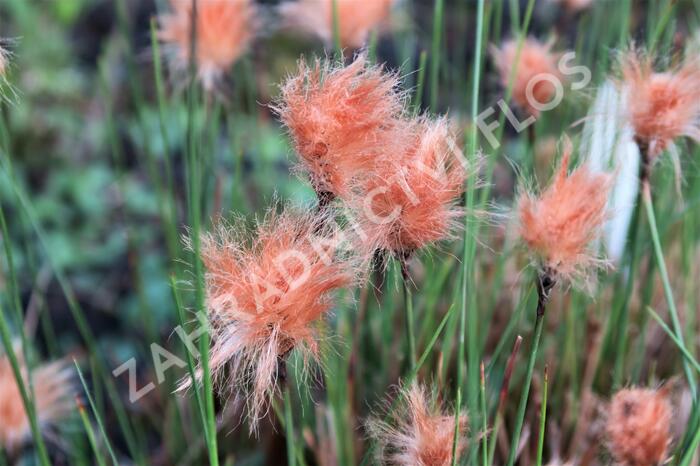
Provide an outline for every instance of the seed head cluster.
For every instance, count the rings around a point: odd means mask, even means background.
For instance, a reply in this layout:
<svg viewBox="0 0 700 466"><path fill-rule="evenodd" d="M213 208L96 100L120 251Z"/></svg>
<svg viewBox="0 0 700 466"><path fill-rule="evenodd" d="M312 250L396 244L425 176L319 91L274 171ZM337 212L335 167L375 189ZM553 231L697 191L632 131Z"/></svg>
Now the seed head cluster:
<svg viewBox="0 0 700 466"><path fill-rule="evenodd" d="M72 372L64 362L55 362L32 369L32 381L34 389L34 404L40 429L44 429L63 421L69 416L74 406L74 389L72 381ZM0 446L10 452L14 452L31 438L30 422L24 407L23 400L8 357L4 354L0 359ZM20 367L25 387L28 382L28 374L26 364L20 360Z"/></svg>
<svg viewBox="0 0 700 466"><path fill-rule="evenodd" d="M550 185L538 195L526 192L521 195L518 204L520 223L520 235L541 266L558 277L569 281L586 277L592 269L605 264L590 248L592 241L599 237L605 219L608 194L611 184L610 174L592 172L585 164L568 173L568 167L572 148L566 147L559 166Z"/></svg>
<svg viewBox="0 0 700 466"><path fill-rule="evenodd" d="M382 463L400 466L448 466L452 464L455 429L455 414L444 410L436 403L430 401L428 389L415 383L403 394L404 402L403 408L397 409L394 418L394 425L378 420L369 422L369 428L380 444L379 453ZM468 419L466 413L459 417L459 433L456 449L457 461L467 448Z"/></svg>
<svg viewBox="0 0 700 466"><path fill-rule="evenodd" d="M654 466L662 464L666 460L671 439L671 424L673 413L666 394L659 391L648 389L632 388L622 390L616 393L610 404L609 415L606 426L609 448L616 461L625 466Z"/></svg>
<svg viewBox="0 0 700 466"><path fill-rule="evenodd" d="M648 153L648 157L654 158L670 146L678 137L688 137L700 143L700 59L689 59L676 68L661 72L654 71L651 57L643 55L640 51L633 50L622 56L621 63L622 79L620 84L630 96L627 116L634 130L636 140Z"/></svg>
<svg viewBox="0 0 700 466"><path fill-rule="evenodd" d="M250 0L199 0L197 4L195 29L196 35L195 46L197 73L205 88L211 90L219 79L245 51L254 36L256 21L254 1ZM193 10L191 0L170 0L171 11L160 18L159 38L166 44L172 46L173 62L175 67L181 70L186 70L191 59Z"/></svg>

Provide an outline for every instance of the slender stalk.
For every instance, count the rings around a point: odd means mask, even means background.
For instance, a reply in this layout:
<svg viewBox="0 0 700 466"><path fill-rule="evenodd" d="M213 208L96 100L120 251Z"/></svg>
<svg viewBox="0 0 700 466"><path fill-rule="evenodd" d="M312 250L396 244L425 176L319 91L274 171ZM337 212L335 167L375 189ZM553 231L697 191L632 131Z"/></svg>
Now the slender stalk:
<svg viewBox="0 0 700 466"><path fill-rule="evenodd" d="M430 78L431 90L430 101L430 110L436 111L438 97L440 60L443 20L444 4L444 0L434 0L433 24L432 39L431 61Z"/></svg>
<svg viewBox="0 0 700 466"><path fill-rule="evenodd" d="M411 371L415 370L416 364L416 343L414 329L414 323L413 300L410 288L410 278L407 261L408 261L408 257L404 257L400 259L404 299L405 321L408 343L409 362Z"/></svg>
<svg viewBox="0 0 700 466"><path fill-rule="evenodd" d="M515 424L512 436L511 446L507 466L513 466L514 465L524 421L532 378L543 327L545 311L546 305L549 299L550 293L556 282L551 273L547 271L543 271L538 278L537 286L538 292L538 298L536 319L533 340L526 375L518 408L515 420Z"/></svg>
<svg viewBox="0 0 700 466"><path fill-rule="evenodd" d="M540 421L538 443L537 457L536 466L542 466L543 450L544 440L546 421L547 403L548 391L548 366L545 366L544 373L543 396L540 415Z"/></svg>
<svg viewBox="0 0 700 466"><path fill-rule="evenodd" d="M21 395L23 405L29 421L30 427L40 461L43 466L50 466L50 462L44 441L41 432L34 403L30 396L24 381L21 368L13 347L10 332L4 317L4 311L0 307L0 336L12 369L14 377Z"/></svg>
<svg viewBox="0 0 700 466"><path fill-rule="evenodd" d="M296 460L294 440L293 418L291 401L290 398L290 389L288 385L284 391L284 407L285 427L285 431L287 451L288 466L296 466Z"/></svg>
<svg viewBox="0 0 700 466"><path fill-rule="evenodd" d="M474 259L476 252L475 227L469 216L474 207L476 185L474 176L470 176L467 181L465 205L465 231L463 239L463 263L461 290L461 307L459 327L459 351L457 359L457 370L455 412L455 425L452 450L452 466L457 466L457 446L459 435L460 416L463 384L462 363L465 357L465 336L468 317L470 324L469 328L470 332L468 359L468 369L470 377L470 405L476 413L478 386L478 380L476 376L476 366L479 360L477 334L476 306L474 288ZM479 0L477 11L477 27L475 41L475 53L471 97L471 120L476 121L478 112L481 69L484 13L484 0ZM468 152L468 157L476 157L476 151L478 134L476 125L473 125ZM471 300L468 307L467 299ZM472 293L468 294L471 289Z"/></svg>
<svg viewBox="0 0 700 466"><path fill-rule="evenodd" d="M487 407L485 383L485 370L483 360L480 365L480 391L482 432L481 444L482 460L482 466L488 466L488 434L487 436L488 422Z"/></svg>
<svg viewBox="0 0 700 466"><path fill-rule="evenodd" d="M76 402L80 417L91 448L93 450L95 459L98 466L106 466L104 461L99 451L92 428L90 421L88 417L84 406L82 402L79 398L76 398Z"/></svg>
<svg viewBox="0 0 700 466"><path fill-rule="evenodd" d="M333 43L336 55L337 60L342 63L344 61L343 52L340 34L340 18L338 4L338 0L332 0L332 33Z"/></svg>
<svg viewBox="0 0 700 466"><path fill-rule="evenodd" d="M420 54L419 60L418 75L417 80L416 91L414 95L413 106L414 113L418 114L420 111L425 83L425 71L427 60L427 53L424 49Z"/></svg>
<svg viewBox="0 0 700 466"><path fill-rule="evenodd" d="M665 297L669 308L669 312L675 334L678 340L679 345L686 349L682 330L667 270L659 236L652 200L649 180L647 176L642 182L642 197L646 211L656 259L662 281ZM688 361L684 359L683 364L684 370L693 398L696 399L697 395L697 388L696 381Z"/></svg>
<svg viewBox="0 0 700 466"><path fill-rule="evenodd" d="M503 412L505 408L510 382L514 368L516 359L522 342L522 337L518 335L514 344L513 349L508 359L504 373L504 375L499 397L499 403L496 412L496 417L491 435L492 439L489 449L488 464L494 464L493 461L495 453L495 450L498 439L498 435L503 419Z"/></svg>
<svg viewBox="0 0 700 466"><path fill-rule="evenodd" d="M95 403L87 387L84 377L80 368L76 361L74 359L74 364L77 372L85 394L87 398L92 411L95 417L101 434L109 454L114 466L118 466L120 462L118 462L110 441L105 430L104 424L100 415L96 408ZM82 407L82 404L78 405Z"/></svg>
<svg viewBox="0 0 700 466"><path fill-rule="evenodd" d="M197 69L196 57L197 49L197 0L192 0L192 14L190 20L190 44L189 87L187 97L187 176L190 225L192 229L193 261L194 267L196 311L205 320L204 297L203 266L200 254L201 208L201 162L197 148L199 140L196 136L195 101L197 94L197 87L196 83ZM203 392L208 434L206 437L209 459L211 466L218 466L219 462L218 458L216 418L212 380L209 364L209 331L203 332L200 342L200 358L202 369Z"/></svg>
<svg viewBox="0 0 700 466"><path fill-rule="evenodd" d="M693 356L663 320L651 307L647 307L647 311L676 345L679 349L685 358L687 362L695 368L700 373L700 363L697 362Z"/></svg>

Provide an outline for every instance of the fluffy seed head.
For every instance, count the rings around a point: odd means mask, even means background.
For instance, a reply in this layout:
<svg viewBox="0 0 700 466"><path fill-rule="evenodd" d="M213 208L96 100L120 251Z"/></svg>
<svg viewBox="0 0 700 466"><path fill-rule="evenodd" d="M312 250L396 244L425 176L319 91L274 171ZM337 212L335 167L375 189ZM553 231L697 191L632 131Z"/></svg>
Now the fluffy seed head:
<svg viewBox="0 0 700 466"><path fill-rule="evenodd" d="M444 411L429 400L429 393L425 387L415 384L406 391L404 407L398 410L394 417L395 426L381 421L370 421L369 430L377 439L380 446L379 450L383 463L399 466L447 466L452 464L452 449L455 430L455 415ZM461 414L459 424L459 437L456 452L458 461L465 450L467 445L468 418L466 414Z"/></svg>
<svg viewBox="0 0 700 466"><path fill-rule="evenodd" d="M558 67L559 54L552 53L552 42L542 43L533 38L528 38L523 42L517 64L516 60L518 44L516 40L509 40L504 43L501 48L491 47L491 53L503 87L507 89L510 83L513 69L517 66L513 79L512 90L512 101L523 110L536 117L540 114L537 107L548 103L555 96L556 88L552 80L562 82L564 77ZM551 79L543 79L544 75Z"/></svg>
<svg viewBox="0 0 700 466"><path fill-rule="evenodd" d="M671 430L672 408L665 394L654 390L633 388L634 389L624 389L616 393L611 402L606 427L610 450L616 460L624 466L655 466L663 463L667 458L668 448L671 441Z"/></svg>
<svg viewBox="0 0 700 466"><path fill-rule="evenodd" d="M380 67L368 65L365 55L359 55L352 64L342 67L317 60L312 68L300 61L298 71L282 85L280 98L275 108L282 122L288 128L295 150L300 157L301 169L308 174L314 187L318 193L326 192L342 198L347 197L354 181L371 171L378 160L385 158L393 140L392 131L403 110L403 97L398 90L398 76L387 73Z"/></svg>
<svg viewBox="0 0 700 466"><path fill-rule="evenodd" d="M340 41L343 48L359 49L366 44L371 31L383 25L388 19L395 0L336 0ZM298 0L283 3L280 8L281 13L287 26L319 37L328 46L333 45L333 0Z"/></svg>
<svg viewBox="0 0 700 466"><path fill-rule="evenodd" d="M196 30L196 58L199 77L206 89L211 89L219 77L228 70L247 48L253 37L255 26L255 8L252 0L198 0L197 5ZM186 69L189 64L191 43L192 0L170 0L172 12L164 15L160 19L159 37L164 43L172 45L174 49L174 63L177 68Z"/></svg>
<svg viewBox="0 0 700 466"><path fill-rule="evenodd" d="M335 290L351 285L356 275L354 263L334 251L320 238L327 238L329 218L320 218L309 213L291 210L279 214L270 210L251 237L240 226L234 227L223 225L214 233L203 236L201 245L202 257L206 272L207 307L213 341L210 353L210 366L215 378L221 379L225 366L230 363L232 380L248 403L252 430L256 427L269 399L277 390L276 378L278 362L284 363L284 357L293 349L303 350L305 356L316 356L318 352L318 323L329 311L333 304L332 295Z"/></svg>
<svg viewBox="0 0 700 466"><path fill-rule="evenodd" d="M594 173L585 165L579 167L569 174L568 167L571 150L571 145L567 144L561 163L550 185L538 196L526 192L519 198L518 205L521 236L530 250L538 259L541 266L555 273L561 278L570 280L574 278L585 277L591 268L606 264L603 260L596 257L589 247L590 243L600 235L602 226L606 218L606 205L612 177L604 173Z"/></svg>
<svg viewBox="0 0 700 466"><path fill-rule="evenodd" d="M354 211L358 213L358 221L360 228L367 236L368 253L378 249L400 254L409 254L431 243L450 238L464 212L458 205L467 174L464 158L457 145L455 136L446 118L433 120L423 117L416 120L404 122L404 134L397 138L392 147L395 152L374 175L366 181L351 203Z"/></svg>
<svg viewBox="0 0 700 466"><path fill-rule="evenodd" d="M67 365L61 362L56 362L33 369L32 380L34 388L34 399L39 425L43 429L68 417L74 405L73 399L74 389L71 371ZM1 355L0 360L0 446L11 452L16 450L31 438L30 424L10 362L6 355ZM27 371L23 361L20 361L22 374L26 385L27 381Z"/></svg>
<svg viewBox="0 0 700 466"><path fill-rule="evenodd" d="M621 84L630 96L628 107L628 117L634 129L636 140L642 145L647 147L649 157L655 157L671 145L676 138L687 136L700 143L700 60L688 60L676 69L660 72L654 72L651 58L633 50L622 57L621 63L622 79Z"/></svg>

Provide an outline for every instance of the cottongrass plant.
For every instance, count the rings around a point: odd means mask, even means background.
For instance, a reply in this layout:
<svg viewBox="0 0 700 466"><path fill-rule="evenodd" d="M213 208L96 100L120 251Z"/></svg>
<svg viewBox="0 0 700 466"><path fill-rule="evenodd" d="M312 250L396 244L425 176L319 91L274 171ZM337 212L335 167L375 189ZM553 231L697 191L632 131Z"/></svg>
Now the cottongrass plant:
<svg viewBox="0 0 700 466"><path fill-rule="evenodd" d="M634 49L622 56L620 65L622 76L620 84L630 97L628 101L628 118L634 130L636 141L640 148L645 169L641 176L648 178L650 166L664 150L672 149L675 153L674 140L686 136L700 143L700 59L688 58L681 65L663 72L658 72L654 70L652 57Z"/></svg>
<svg viewBox="0 0 700 466"><path fill-rule="evenodd" d="M671 441L671 422L673 418L673 410L665 390L657 390L637 388L619 390L611 400L606 423L606 432L609 449L616 461L623 466L655 466L663 464L668 458L668 454Z"/></svg>
<svg viewBox="0 0 700 466"><path fill-rule="evenodd" d="M206 305L212 341L209 359L212 375L217 385L225 391L233 386L237 396L247 402L251 431L255 431L271 400L277 394L285 378L287 357L294 350L301 351L305 363L319 356L319 342L322 337L320 326L334 304L333 293L354 284L358 276L357 262L341 250L340 246L320 241L330 237L329 213L308 212L291 207L278 214L272 207L251 234L240 222L232 225L220 224L214 232L204 235L201 242L202 259L206 272Z"/></svg>
<svg viewBox="0 0 700 466"><path fill-rule="evenodd" d="M380 66L370 65L365 54L359 54L350 65L344 66L325 61L316 60L311 67L301 60L296 72L289 76L281 87L281 95L274 108L290 135L296 153L300 160L299 170L308 176L321 204L329 204L334 198L348 199L358 180L375 172L378 163L392 156L393 145L399 138L395 131L404 110L404 95L399 89L398 75L386 71Z"/></svg>
<svg viewBox="0 0 700 466"><path fill-rule="evenodd" d="M523 111L532 116L538 117L541 111L533 104L533 99L540 104L544 104L550 101L556 92L556 87L549 79L556 79L560 82L564 82L564 77L558 66L558 61L561 54L552 52L553 40L543 43L534 38L529 37L520 44L517 40L507 40L499 47L491 46L491 54L498 73L503 89L511 89L513 102ZM540 79L547 76L548 79Z"/></svg>
<svg viewBox="0 0 700 466"><path fill-rule="evenodd" d="M212 90L218 81L244 53L253 39L257 25L255 3L251 0L199 0L196 4L196 13L195 36L192 30L194 13L191 0L170 0L171 12L162 15L159 19L160 27L157 37L168 46L172 64L174 69L184 74L189 67L193 45L197 48L195 52L198 79L207 90ZM191 44L194 35L195 44Z"/></svg>
<svg viewBox="0 0 700 466"><path fill-rule="evenodd" d="M389 20L392 8L397 0L295 0L282 3L279 8L285 27L318 37L328 47L334 46L337 40L342 48L359 49L367 45L371 33L385 27Z"/></svg>
<svg viewBox="0 0 700 466"><path fill-rule="evenodd" d="M31 372L31 385L33 389L32 403L40 430L45 433L50 428L66 421L74 410L74 397L75 393L74 375L68 364L58 361L34 368ZM23 403L22 395L7 354L0 356L0 446L11 454L16 452L28 441L32 438L32 430L29 417ZM29 388L29 373L24 359L18 358L23 385Z"/></svg>
<svg viewBox="0 0 700 466"><path fill-rule="evenodd" d="M377 456L381 464L397 466L448 466L453 464L453 439L455 435L455 414L444 410L440 405L439 401L435 400L427 387L415 383L402 390L402 407L393 411L391 423L375 419L368 421L368 430L378 443ZM457 462L462 457L468 446L467 437L469 423L466 413L459 416L459 434L456 450Z"/></svg>
<svg viewBox="0 0 700 466"><path fill-rule="evenodd" d="M600 237L607 212L608 193L611 185L611 175L593 172L584 164L569 173L568 168L572 149L570 141L566 140L562 159L550 185L538 195L525 192L521 195L517 203L520 225L520 234L535 262L537 269L536 283L538 295L535 328L527 371L513 432L508 465L514 464L523 422L547 304L552 290L557 283L570 284L585 284L594 270L607 263L597 256L591 244Z"/></svg>
<svg viewBox="0 0 700 466"><path fill-rule="evenodd" d="M456 134L447 118L430 119L426 116L402 122L404 130L387 151L390 156L380 162L378 168L360 186L350 203L352 210L357 213L360 230L366 234L367 254L378 250L389 253L405 262L417 251L437 242L454 238L455 231L459 228L464 211L459 205L467 176L475 176L476 166L468 167L457 142Z"/></svg>

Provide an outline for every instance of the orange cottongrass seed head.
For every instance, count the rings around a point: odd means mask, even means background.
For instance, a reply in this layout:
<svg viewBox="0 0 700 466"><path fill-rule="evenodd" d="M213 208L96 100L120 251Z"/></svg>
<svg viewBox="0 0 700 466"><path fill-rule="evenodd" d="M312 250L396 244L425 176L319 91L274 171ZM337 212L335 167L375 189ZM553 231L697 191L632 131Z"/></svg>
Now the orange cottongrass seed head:
<svg viewBox="0 0 700 466"><path fill-rule="evenodd" d="M522 194L518 202L520 233L527 246L538 259L542 268L566 280L587 276L587 272L593 267L605 265L605 261L597 257L590 249L590 243L598 237L607 215L606 210L607 200L612 178L610 174L592 172L585 164L568 173L571 146L567 143L561 162L550 185L538 196L526 192Z"/></svg>
<svg viewBox="0 0 700 466"><path fill-rule="evenodd" d="M196 60L198 76L206 88L211 89L221 75L227 71L246 49L253 38L255 27L255 8L252 0L198 0L196 16ZM191 48L192 0L170 0L172 11L160 18L159 38L166 44L173 45L174 63L177 68L186 69L189 64Z"/></svg>
<svg viewBox="0 0 700 466"><path fill-rule="evenodd" d="M390 464L398 466L447 466L452 464L452 450L455 431L455 415L444 411L434 402L429 401L430 395L425 387L415 384L406 391L404 406L393 415L394 426L381 421L370 421L368 426L370 431L377 439L380 446L379 455L383 464ZM466 414L461 414L459 421L459 435L456 452L458 461L465 450L467 445L468 419Z"/></svg>
<svg viewBox="0 0 700 466"><path fill-rule="evenodd" d="M434 242L451 238L452 234L459 224L463 211L459 204L466 177L474 168L468 166L456 142L456 137L446 117L433 120L422 117L416 120L404 122L404 134L396 140L393 146L395 153L362 187L351 203L361 230L366 236L365 243L369 252L378 249L392 252L398 255L407 255Z"/></svg>
<svg viewBox="0 0 700 466"><path fill-rule="evenodd" d="M71 371L65 363L56 362L33 369L32 378L34 390L34 399L39 425L43 429L68 417L74 406L74 388ZM29 419L26 413L20 392L9 359L4 354L0 359L0 446L10 452L16 451L25 442L31 439L31 433ZM23 377L27 383L26 368L20 360Z"/></svg>
<svg viewBox="0 0 700 466"><path fill-rule="evenodd" d="M668 450L671 440L671 429L672 409L665 393L653 390L633 388L621 390L615 394L611 402L606 427L607 436L610 450L616 461L625 466L654 466L662 464L667 458Z"/></svg>
<svg viewBox="0 0 700 466"><path fill-rule="evenodd" d="M622 79L621 84L628 94L628 118L634 129L637 142L648 150L648 156L653 158L670 146L676 138L687 136L700 143L700 59L688 60L678 68L662 72L654 72L651 58L633 50L622 57L621 63Z"/></svg>
<svg viewBox="0 0 700 466"><path fill-rule="evenodd" d="M319 322L333 306L333 292L352 284L358 274L354 262L321 238L338 237L328 236L329 220L309 213L288 209L282 214L270 210L252 235L246 234L241 227L220 226L217 232L203 236L201 245L202 257L206 272L207 307L213 341L210 356L210 366L215 378L220 378L225 366L230 363L232 380L248 403L251 422L251 429L255 429L269 399L277 390L277 366L292 349L303 349L305 357L318 355Z"/></svg>
<svg viewBox="0 0 700 466"><path fill-rule="evenodd" d="M503 88L507 89L511 82L512 75L512 98L514 103L523 110L536 117L541 113L538 108L550 102L555 97L557 90L555 82L563 82L563 75L558 66L560 55L551 51L553 42L542 43L533 38L527 38L523 43L518 57L518 42L514 40L508 40L500 48L492 47L491 52ZM512 71L517 67L514 76Z"/></svg>
<svg viewBox="0 0 700 466"><path fill-rule="evenodd" d="M368 65L365 55L359 55L352 64L344 67L317 60L312 67L300 61L298 71L287 79L281 88L281 95L275 109L289 132L295 149L300 159L302 170L308 174L317 193L330 193L337 197L346 198L355 180L373 170L377 161L387 157L393 141L393 129L404 108L404 96L399 91L399 83L397 75L385 72L381 67Z"/></svg>
<svg viewBox="0 0 700 466"><path fill-rule="evenodd" d="M374 30L383 26L389 18L395 0L336 0L340 43L343 48L359 49L367 43L370 33ZM297 0L283 3L280 8L281 13L287 26L318 37L328 46L333 45L333 0Z"/></svg>

